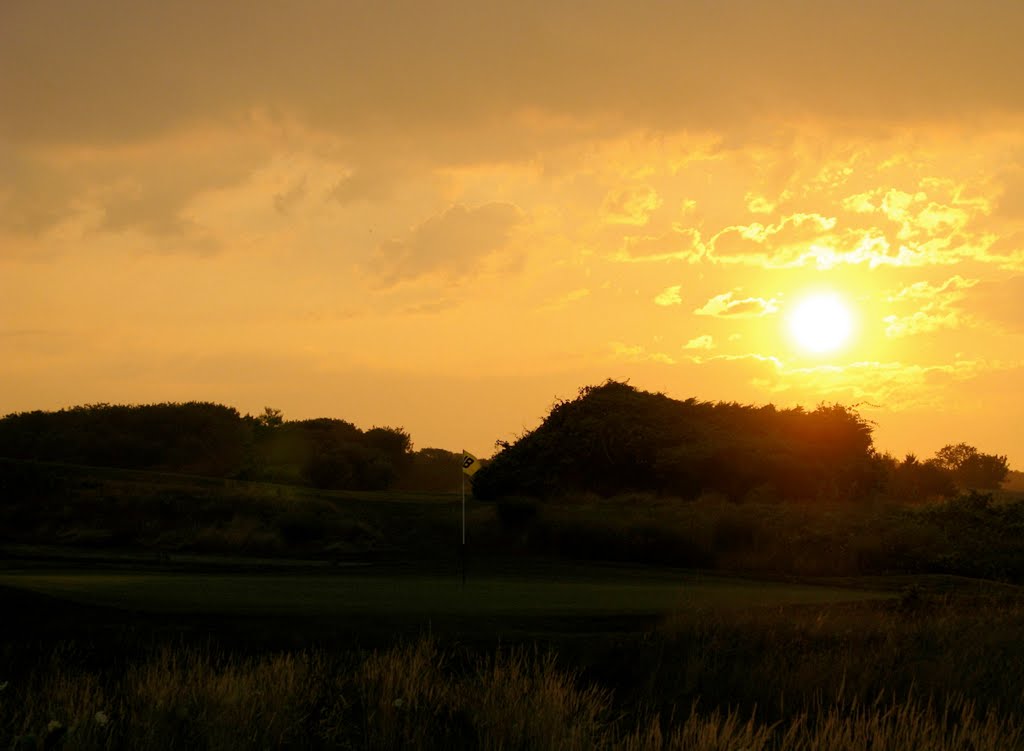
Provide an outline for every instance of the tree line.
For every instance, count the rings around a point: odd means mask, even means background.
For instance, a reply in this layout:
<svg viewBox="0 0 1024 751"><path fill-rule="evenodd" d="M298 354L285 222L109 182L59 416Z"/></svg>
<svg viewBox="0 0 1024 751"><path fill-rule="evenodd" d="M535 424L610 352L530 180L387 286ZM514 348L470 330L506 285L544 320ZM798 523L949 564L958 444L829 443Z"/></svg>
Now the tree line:
<svg viewBox="0 0 1024 751"><path fill-rule="evenodd" d="M681 401L610 380L603 384L581 388L576 399L558 401L539 427L500 447L500 451L474 476L473 491L476 498L548 497L580 492L607 496L637 491L690 498L713 492L737 501L862 498L883 493L906 501L954 495L960 490L997 488L1009 472L1005 456L986 455L965 444L947 445L932 459L922 462L910 455L901 462L873 448L873 425L852 408L828 403L811 410L797 407L789 409L724 402Z"/></svg>
<svg viewBox="0 0 1024 751"><path fill-rule="evenodd" d="M907 455L902 461L874 450L871 424L851 407L825 403L812 410L675 399L612 380L580 389L576 398L557 402L538 428L506 444L472 478L473 495L482 501L512 497L549 497L580 492L604 496L641 491L690 499L711 492L739 501L863 498L880 494L907 501L953 496L966 489L987 490L999 487L1009 474L1006 457L983 453L964 443L946 445L929 460ZM364 430L345 420L330 418L286 420L280 411L268 407L260 415L241 415L236 409L207 401L133 406L96 404L60 410L14 413L0 419L0 457L171 472L312 486L325 489L450 491L459 488L461 455L438 448L414 449L410 435L400 427L373 427Z"/></svg>
<svg viewBox="0 0 1024 751"><path fill-rule="evenodd" d="M207 402L142 405L93 404L59 410L15 413L0 419L0 456L8 458L159 471L304 485L327 489L366 490L399 489L442 491L458 488L460 454L432 448L415 451L409 434L399 427L374 427L364 430L345 420L326 418L287 421L280 411L267 407L260 416L242 415L234 408Z"/></svg>

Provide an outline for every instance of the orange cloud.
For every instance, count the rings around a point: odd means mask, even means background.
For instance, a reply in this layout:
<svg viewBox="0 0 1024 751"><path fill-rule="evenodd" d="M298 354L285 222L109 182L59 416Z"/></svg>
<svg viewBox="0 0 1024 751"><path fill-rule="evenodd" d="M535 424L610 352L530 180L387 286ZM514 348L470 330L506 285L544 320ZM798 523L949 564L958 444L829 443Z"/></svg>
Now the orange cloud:
<svg viewBox="0 0 1024 751"><path fill-rule="evenodd" d="M621 224L641 226L647 224L651 214L661 206L663 201L656 191L647 185L643 187L613 190L606 196L602 209L605 221L612 224Z"/></svg>
<svg viewBox="0 0 1024 751"><path fill-rule="evenodd" d="M523 219L522 211L510 204L492 203L471 209L461 206L455 206L413 228L406 238L387 241L378 247L370 262L370 267L386 286L431 274L439 274L451 278L468 276L478 269L482 259L504 247L512 231Z"/></svg>
<svg viewBox="0 0 1024 751"><path fill-rule="evenodd" d="M686 344L682 345L684 349L705 349L707 350L715 348L715 344L712 336L708 335L702 335L689 340Z"/></svg>
<svg viewBox="0 0 1024 751"><path fill-rule="evenodd" d="M775 298L768 299L753 297L738 299L733 299L733 292L729 291L715 296L710 299L702 306L693 312L697 315L744 318L759 317L772 314L778 311L778 302Z"/></svg>
<svg viewBox="0 0 1024 751"><path fill-rule="evenodd" d="M894 295L890 295L888 299L890 303L899 303L908 302L920 304L920 308L907 315L892 314L884 317L886 337L895 338L931 332L946 328L958 328L964 321L964 313L953 305L963 300L966 295L964 291L978 284L978 279L966 279L957 275L936 286L924 281L915 283L902 289Z"/></svg>
<svg viewBox="0 0 1024 751"><path fill-rule="evenodd" d="M682 300L680 293L681 285L674 285L667 288L657 295L654 299L655 304L661 306L669 306L681 304Z"/></svg>

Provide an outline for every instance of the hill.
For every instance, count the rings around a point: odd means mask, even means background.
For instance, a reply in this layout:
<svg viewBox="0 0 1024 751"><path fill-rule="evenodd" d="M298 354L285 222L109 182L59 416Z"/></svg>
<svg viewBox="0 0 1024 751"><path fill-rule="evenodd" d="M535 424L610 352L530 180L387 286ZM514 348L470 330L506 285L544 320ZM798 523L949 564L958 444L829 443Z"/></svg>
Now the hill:
<svg viewBox="0 0 1024 751"><path fill-rule="evenodd" d="M812 411L761 406L671 399L663 394L643 391L621 382L609 381L601 385L581 388L578 398L557 403L539 427L501 450L474 478L474 496L484 500L518 495L540 497L579 492L607 495L636 491L692 498L708 492L721 493L734 500L749 498L821 499L858 496L878 482L879 465L872 444L872 426L854 410L838 405L822 405Z"/></svg>

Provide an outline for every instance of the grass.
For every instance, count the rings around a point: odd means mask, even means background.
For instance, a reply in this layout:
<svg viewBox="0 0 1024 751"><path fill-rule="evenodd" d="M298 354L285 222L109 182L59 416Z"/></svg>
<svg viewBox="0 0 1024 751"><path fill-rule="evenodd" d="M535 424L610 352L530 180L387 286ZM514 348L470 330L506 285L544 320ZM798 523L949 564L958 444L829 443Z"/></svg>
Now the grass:
<svg viewBox="0 0 1024 751"><path fill-rule="evenodd" d="M361 614L466 615L524 614L552 615L669 614L683 610L855 601L893 596L887 592L816 585L756 581L696 574L653 572L642 569L604 569L600 575L562 574L555 568L545 577L472 575L463 586L459 578L405 575L252 575L88 572L82 573L0 573L0 584L63 597L76 602L152 612L223 614L286 614L296 616Z"/></svg>
<svg viewBox="0 0 1024 751"><path fill-rule="evenodd" d="M1019 707L1024 703L1024 599L1013 581L1024 581L1024 499L978 497L918 508L879 503L808 506L730 503L711 497L692 503L647 496L565 499L514 510L469 502L470 579L460 585L456 547L460 510L458 495L323 493L307 489L115 470L17 466L15 493L1 487L0 599L0 747L29 748L689 749L722 751L1024 749Z"/></svg>
<svg viewBox="0 0 1024 751"><path fill-rule="evenodd" d="M1024 744L1024 730L1014 716L980 708L960 696L938 703L923 698L878 696L868 703L838 695L805 703L783 720L769 721L756 712L733 708L703 708L698 701L663 713L652 708L623 714L612 690L587 682L578 672L561 666L553 653L520 649L499 649L484 655L443 648L430 638L366 654L341 654L307 651L238 658L206 650L162 648L137 664L91 672L75 664L75 654L57 651L22 682L6 682L0 696L0 731L17 748L111 749L116 748L177 749L343 748L376 749L498 749L663 751L667 749L698 751L865 751L883 748L889 751L1006 751Z"/></svg>
<svg viewBox="0 0 1024 751"><path fill-rule="evenodd" d="M690 502L638 493L605 500L591 496L500 504L467 503L468 546L475 561L494 556L639 563L774 576L852 576L894 574L954 574L1024 583L1024 494L1004 492L993 497L973 495L945 503L913 507L876 498L829 504L732 503L712 495ZM212 555L344 562L402 560L433 564L444 559L453 562L462 509L458 494L325 492L307 488L136 471L49 465L0 459L0 552L37 547L117 556L127 551L154 556Z"/></svg>

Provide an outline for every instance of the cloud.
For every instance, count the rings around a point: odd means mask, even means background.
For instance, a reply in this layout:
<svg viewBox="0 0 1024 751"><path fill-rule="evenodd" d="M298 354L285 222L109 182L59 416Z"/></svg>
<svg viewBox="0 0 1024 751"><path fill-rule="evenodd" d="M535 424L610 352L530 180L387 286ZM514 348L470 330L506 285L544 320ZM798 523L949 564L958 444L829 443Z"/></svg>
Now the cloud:
<svg viewBox="0 0 1024 751"><path fill-rule="evenodd" d="M3 109L0 137L37 142L108 142L146 139L200 122L240 120L262 111L282 120L293 118L364 143L405 133L403 148L419 152L427 138L455 149L531 152L553 129L537 128L525 134L515 114L536 111L547 124L564 120L576 129L599 128L604 131L728 129L749 140L764 139L760 120L782 113L869 129L883 120L917 126L923 121L947 122L972 111L978 119L1022 111L1024 59L1013 30L1024 26L1024 8L1004 0L978 0L969 6L949 0L909 0L896 15L884 4L749 2L739 16L729 4L698 0L681 11L672 4L642 3L625 14L617 1L595 0L583 22L571 0L487 5L462 0L429 7L410 1L370 5L297 0L286 8L271 0L157 3L114 0L98 7L72 4L55 14L47 4L5 3L0 11L0 100L25 104ZM872 39L872 55L864 55L864 39ZM473 137L486 129L490 138Z"/></svg>
<svg viewBox="0 0 1024 751"><path fill-rule="evenodd" d="M699 261L705 253L700 231L692 228L674 228L670 233L654 236L631 236L625 238L622 250L612 257L613 261L631 263L677 261L688 261L692 263Z"/></svg>
<svg viewBox="0 0 1024 751"><path fill-rule="evenodd" d="M790 264L792 259L799 256L815 240L823 237L836 226L836 218L814 213L797 212L781 218L779 222L767 225L759 223L726 227L714 236L710 242L711 249L708 255L710 260L725 263L750 263L776 266Z"/></svg>
<svg viewBox="0 0 1024 751"><path fill-rule="evenodd" d="M157 239L171 239L175 248L190 247L193 241L207 251L212 238L191 213L192 203L204 194L242 185L270 158L248 135L227 133L183 133L141 148L109 145L101 148L59 148L47 154L36 148L5 158L0 148L0 165L16 168L4 176L10 178L10 192L0 189L0 229L36 235L73 223L79 234L138 232ZM160 242L143 248L161 248Z"/></svg>
<svg viewBox="0 0 1024 751"><path fill-rule="evenodd" d="M615 189L606 195L602 209L605 221L612 224L622 224L640 226L647 224L652 213L662 205L663 200L654 189L648 186L623 189Z"/></svg>
<svg viewBox="0 0 1024 751"><path fill-rule="evenodd" d="M716 348L712 336L708 335L702 335L689 340L686 344L682 345L684 349L701 349L708 350Z"/></svg>
<svg viewBox="0 0 1024 751"><path fill-rule="evenodd" d="M781 367L769 375L755 378L753 383L760 388L776 393L796 392L817 394L821 398L832 399L851 403L867 401L895 411L925 406L938 406L942 404L947 387L955 383L970 380L980 373L1004 369L1007 364L977 360L958 360L952 363L931 365L897 362L862 361L839 366L825 365L803 368Z"/></svg>
<svg viewBox="0 0 1024 751"><path fill-rule="evenodd" d="M762 195L755 193L749 192L745 195L744 199L748 211L752 213L763 214L770 214L774 212L777 204L770 201Z"/></svg>
<svg viewBox="0 0 1024 751"><path fill-rule="evenodd" d="M0 143L0 227L19 234L36 234L56 226L71 213L76 194L80 189L60 168L37 156L27 153L21 153Z"/></svg>
<svg viewBox="0 0 1024 751"><path fill-rule="evenodd" d="M389 240L378 247L369 264L371 270L387 286L432 274L453 278L469 276L478 270L484 258L504 248L512 232L522 222L523 214L516 206L506 203L490 203L474 208L456 205L413 228L406 238Z"/></svg>
<svg viewBox="0 0 1024 751"><path fill-rule="evenodd" d="M763 226L751 225L726 227L712 237L709 243L708 258L721 262L743 262L761 265L767 257L766 249L763 244Z"/></svg>
<svg viewBox="0 0 1024 751"><path fill-rule="evenodd" d="M778 301L773 298L766 300L759 297L751 297L739 299L733 299L733 292L729 291L715 296L710 299L701 307L693 311L697 315L702 315L718 317L753 318L772 314L778 311Z"/></svg>
<svg viewBox="0 0 1024 751"><path fill-rule="evenodd" d="M330 197L343 205L348 205L362 201L382 201L391 198L395 192L394 184L398 177L389 170L363 168L355 170L340 180L332 189Z"/></svg>
<svg viewBox="0 0 1024 751"><path fill-rule="evenodd" d="M285 215L289 214L292 208L304 199L307 194L306 178L302 177L291 186L284 190L275 194L273 200L274 208L281 214Z"/></svg>
<svg viewBox="0 0 1024 751"><path fill-rule="evenodd" d="M538 310L549 311L561 310L572 304L591 296L591 290L587 288L579 288L568 292L558 297L552 301L539 307Z"/></svg>
<svg viewBox="0 0 1024 751"><path fill-rule="evenodd" d="M665 289L654 298L655 304L659 306L670 306L680 304L682 300L680 293L681 285L674 285Z"/></svg>
<svg viewBox="0 0 1024 751"><path fill-rule="evenodd" d="M653 362L670 365L675 364L675 359L663 352L651 352L641 345L627 345L621 342L611 342L609 345L616 360L617 359L635 363L648 362Z"/></svg>
<svg viewBox="0 0 1024 751"><path fill-rule="evenodd" d="M883 320L886 325L885 333L887 337L897 338L936 331L942 329L958 329L964 322L964 313L953 305L965 298L965 291L978 284L978 279L965 279L958 275L948 279L940 285L933 285L925 281L917 282L901 289L895 294L888 297L890 303L899 304L908 302L921 306L910 314L902 315L893 314L886 316Z"/></svg>

